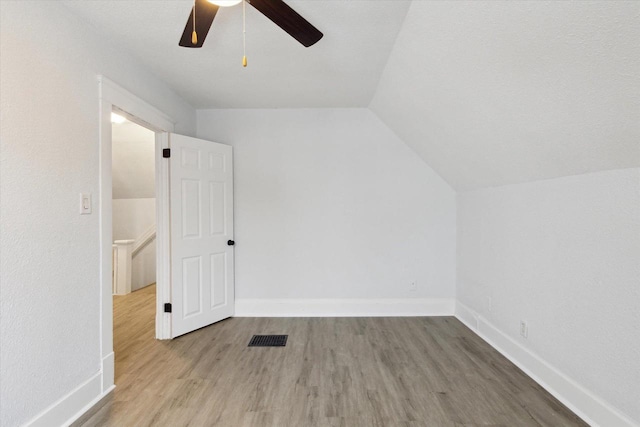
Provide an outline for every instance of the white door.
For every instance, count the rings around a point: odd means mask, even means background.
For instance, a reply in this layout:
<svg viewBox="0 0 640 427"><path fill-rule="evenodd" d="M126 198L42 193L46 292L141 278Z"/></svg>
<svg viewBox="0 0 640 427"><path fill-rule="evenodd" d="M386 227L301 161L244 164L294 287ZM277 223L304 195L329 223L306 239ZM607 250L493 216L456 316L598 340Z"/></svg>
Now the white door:
<svg viewBox="0 0 640 427"><path fill-rule="evenodd" d="M232 147L225 145L175 134L169 134L170 156L170 192L171 264L172 338L181 335L234 315L234 263L233 240L233 186Z"/></svg>

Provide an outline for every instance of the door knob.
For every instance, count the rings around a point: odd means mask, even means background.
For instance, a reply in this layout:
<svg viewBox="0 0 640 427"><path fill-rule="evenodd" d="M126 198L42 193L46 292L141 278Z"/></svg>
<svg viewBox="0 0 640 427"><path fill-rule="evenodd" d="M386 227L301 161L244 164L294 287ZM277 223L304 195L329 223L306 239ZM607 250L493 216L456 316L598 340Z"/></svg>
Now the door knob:
<svg viewBox="0 0 640 427"><path fill-rule="evenodd" d="M236 243L232 240L228 240L228 243L227 241L228 246L234 246L235 244Z"/></svg>

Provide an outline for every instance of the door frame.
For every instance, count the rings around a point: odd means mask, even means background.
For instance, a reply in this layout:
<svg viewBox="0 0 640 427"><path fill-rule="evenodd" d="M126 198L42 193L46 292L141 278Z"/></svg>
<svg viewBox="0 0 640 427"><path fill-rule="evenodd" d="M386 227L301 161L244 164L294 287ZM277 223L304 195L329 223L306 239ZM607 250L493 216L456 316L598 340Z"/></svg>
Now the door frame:
<svg viewBox="0 0 640 427"><path fill-rule="evenodd" d="M102 382L102 391L105 392L114 387L115 362L113 350L112 246L112 132L111 113L116 112L130 120L151 130L156 133L155 146L156 219L157 229L156 243L157 247L156 266L156 339L170 339L171 315L163 312L163 304L170 301L169 190L169 166L162 156L162 148L169 148L168 132L173 132L176 123L169 116L104 76L97 76L99 96L99 193L100 263L100 347Z"/></svg>

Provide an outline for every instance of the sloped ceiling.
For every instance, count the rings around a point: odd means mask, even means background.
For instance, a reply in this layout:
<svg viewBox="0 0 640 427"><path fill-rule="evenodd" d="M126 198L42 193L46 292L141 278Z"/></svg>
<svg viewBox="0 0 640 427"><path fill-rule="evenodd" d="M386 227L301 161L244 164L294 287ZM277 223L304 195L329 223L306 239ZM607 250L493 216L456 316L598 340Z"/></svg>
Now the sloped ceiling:
<svg viewBox="0 0 640 427"><path fill-rule="evenodd" d="M369 107L457 191L613 169L640 166L640 1L525 2L364 0L286 1L326 34L317 45L305 49L249 5L247 9L249 68L242 69L241 7L220 9L203 49L181 49L177 44L193 0L159 1L96 1L68 0L65 5L107 38L136 56L196 108Z"/></svg>
<svg viewBox="0 0 640 427"><path fill-rule="evenodd" d="M456 189L463 190L543 179L603 170L640 166L640 2L603 1L598 2L431 2L413 1L370 108L447 181Z"/></svg>
<svg viewBox="0 0 640 427"><path fill-rule="evenodd" d="M70 0L62 3L112 41L138 58L195 108L367 107L374 93L394 42L410 4L407 0L376 0L286 1L298 12L324 33L324 38L311 48L305 48L251 6L246 6L248 68L242 68L242 6L220 8L202 49L179 48L178 43L194 0L157 1Z"/></svg>
<svg viewBox="0 0 640 427"><path fill-rule="evenodd" d="M113 199L155 198L155 133L134 123L128 121L123 123L112 125L112 155Z"/></svg>

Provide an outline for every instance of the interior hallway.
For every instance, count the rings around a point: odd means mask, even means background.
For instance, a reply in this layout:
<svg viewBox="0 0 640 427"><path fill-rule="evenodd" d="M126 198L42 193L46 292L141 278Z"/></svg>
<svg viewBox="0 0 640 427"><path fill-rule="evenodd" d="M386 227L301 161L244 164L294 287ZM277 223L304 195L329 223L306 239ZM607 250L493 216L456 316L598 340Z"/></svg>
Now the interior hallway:
<svg viewBox="0 0 640 427"><path fill-rule="evenodd" d="M297 426L475 426L582 426L586 425L547 392L453 317L411 318L232 318L170 341L154 340L155 284L125 296L114 296L114 341L116 356L116 390L73 426ZM285 348L247 348L253 334L289 334Z"/></svg>

